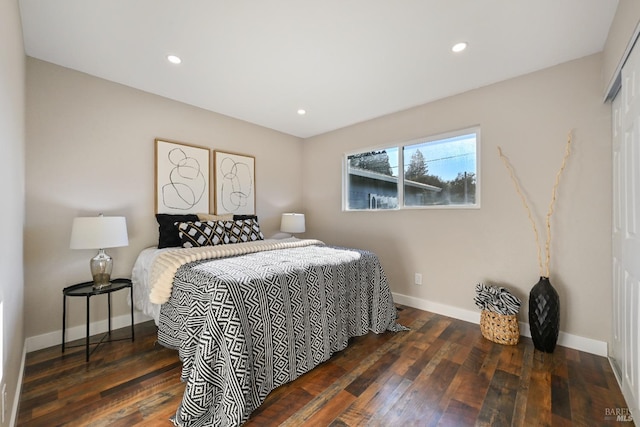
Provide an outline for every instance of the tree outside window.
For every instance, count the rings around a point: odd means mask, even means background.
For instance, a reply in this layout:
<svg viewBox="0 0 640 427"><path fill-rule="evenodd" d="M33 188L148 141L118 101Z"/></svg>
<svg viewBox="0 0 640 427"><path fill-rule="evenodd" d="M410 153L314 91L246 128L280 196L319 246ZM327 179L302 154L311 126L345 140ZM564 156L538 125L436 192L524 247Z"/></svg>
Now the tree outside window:
<svg viewBox="0 0 640 427"><path fill-rule="evenodd" d="M477 136L475 132L442 139L431 140L403 146L403 150L405 162L404 189L405 196L404 201L405 206L476 205L476 157ZM413 183L427 184L435 188L422 188Z"/></svg>

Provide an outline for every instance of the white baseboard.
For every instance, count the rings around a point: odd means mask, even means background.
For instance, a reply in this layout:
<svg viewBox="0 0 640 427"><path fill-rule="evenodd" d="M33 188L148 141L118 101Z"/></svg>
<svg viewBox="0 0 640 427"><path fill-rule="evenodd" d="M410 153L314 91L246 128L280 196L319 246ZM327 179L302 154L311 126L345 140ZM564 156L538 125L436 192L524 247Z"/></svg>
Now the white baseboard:
<svg viewBox="0 0 640 427"><path fill-rule="evenodd" d="M631 417L635 420L640 419L640 405L637 404L640 402L634 402L634 394L631 389L631 385L623 379L619 368L616 364L613 357L609 357L609 362L619 387L625 400L628 409L631 413Z"/></svg>
<svg viewBox="0 0 640 427"><path fill-rule="evenodd" d="M27 346L26 347L26 340L24 346L23 344L23 349L19 374L17 381L16 389L15 394L13 399L13 403L11 411L9 426L14 427L17 425L18 412L24 374L26 362Z"/></svg>
<svg viewBox="0 0 640 427"><path fill-rule="evenodd" d="M44 334L27 338L25 342L26 351L30 352L58 345L61 345L62 337L62 329ZM68 342L86 337L86 324L67 328L65 339ZM112 318L112 330L125 327L130 326L131 318L130 313ZM106 319L90 323L90 336L108 331L108 321ZM153 319L140 312L134 311L134 324L141 323Z"/></svg>
<svg viewBox="0 0 640 427"><path fill-rule="evenodd" d="M394 301L400 304L469 322L479 324L480 320L480 313L452 306L397 293L393 293ZM567 333L560 331L557 344L570 348L606 357L608 356L607 343L600 341ZM61 344L61 329L53 332L27 338L25 342L26 352L43 349ZM86 333L86 325L79 325L67 329L66 340L71 341L84 338ZM90 335L106 332L108 328L107 319L90 323ZM130 315L127 314L112 318L112 329L122 328L130 325ZM134 323L138 324L152 319L137 310L134 314ZM525 322L520 322L521 335L530 337L529 325Z"/></svg>
<svg viewBox="0 0 640 427"><path fill-rule="evenodd" d="M400 304L446 316L476 324L480 324L480 313L476 311L472 311L456 307L396 293L392 293L395 302ZM567 333L560 331L558 339L558 345L586 352L604 357L608 357L608 343ZM530 337L530 331L529 324L525 322L519 322L520 332L523 336Z"/></svg>

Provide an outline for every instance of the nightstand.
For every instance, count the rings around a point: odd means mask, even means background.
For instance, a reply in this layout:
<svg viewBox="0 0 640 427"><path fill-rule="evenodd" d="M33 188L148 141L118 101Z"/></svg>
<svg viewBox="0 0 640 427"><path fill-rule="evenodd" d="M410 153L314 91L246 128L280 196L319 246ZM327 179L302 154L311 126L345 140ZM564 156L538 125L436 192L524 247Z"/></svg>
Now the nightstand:
<svg viewBox="0 0 640 427"><path fill-rule="evenodd" d="M96 350L99 345L104 342L116 341L118 340L104 340L108 335L111 339L111 293L124 289L129 289L131 298L131 340L134 341L134 316L132 283L130 279L122 278L111 280L111 285L98 289L93 289L93 281L81 283L67 287L63 289L63 311L62 334L62 354L65 350L66 314L67 297L86 297L86 337L85 341L86 361L89 362L90 353L89 349L90 345L95 345L91 353ZM90 343L90 298L93 296L106 294L108 298L108 332L103 335L99 342Z"/></svg>

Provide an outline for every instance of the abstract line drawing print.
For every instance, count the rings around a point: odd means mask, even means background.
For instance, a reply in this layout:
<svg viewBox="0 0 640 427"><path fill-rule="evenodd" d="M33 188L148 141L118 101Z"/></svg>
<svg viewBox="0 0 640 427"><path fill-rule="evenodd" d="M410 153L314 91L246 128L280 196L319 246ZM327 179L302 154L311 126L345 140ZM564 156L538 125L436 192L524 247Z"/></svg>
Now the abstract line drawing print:
<svg viewBox="0 0 640 427"><path fill-rule="evenodd" d="M255 197L254 188L254 157L215 152L216 162L216 213L253 214Z"/></svg>
<svg viewBox="0 0 640 427"><path fill-rule="evenodd" d="M209 211L209 173L210 153L208 149L176 143L156 140L156 213L196 213Z"/></svg>
<svg viewBox="0 0 640 427"><path fill-rule="evenodd" d="M181 148L175 148L168 152L167 159L173 166L169 174L169 182L162 186L162 202L165 207L182 210L189 210L196 206L202 199L206 191L207 180L198 161L194 158L188 156Z"/></svg>

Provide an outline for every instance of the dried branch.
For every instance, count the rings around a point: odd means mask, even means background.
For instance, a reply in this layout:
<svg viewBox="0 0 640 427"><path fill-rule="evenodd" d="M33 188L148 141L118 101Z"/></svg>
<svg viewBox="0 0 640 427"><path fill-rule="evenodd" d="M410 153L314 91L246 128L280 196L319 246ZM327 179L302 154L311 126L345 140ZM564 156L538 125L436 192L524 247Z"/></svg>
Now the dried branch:
<svg viewBox="0 0 640 427"><path fill-rule="evenodd" d="M551 217L554 211L554 207L557 197L557 190L560 178L566 166L567 160L570 154L570 148L572 140L572 130L568 135L565 153L563 159L560 169L557 173L552 191L552 197L546 217L546 239L545 248L546 256L544 269L541 256L541 248L538 231L531 211L513 170L507 158L503 153L500 147L497 147L499 155L509 173L511 179L524 206L533 229L537 249L538 261L541 276L549 277L550 273L550 258L551 228L550 223Z"/></svg>
<svg viewBox="0 0 640 427"><path fill-rule="evenodd" d="M540 274L542 277L543 269L541 254L541 246L539 240L539 236L535 221L533 218L532 214L525 197L515 176L515 174L506 156L502 152L500 146L497 147L500 157L508 171L517 193L520 197L522 201L524 207L527 213L528 217L533 229L537 250L538 261L540 270Z"/></svg>
<svg viewBox="0 0 640 427"><path fill-rule="evenodd" d="M559 183L560 177L565 168L567 160L570 154L570 148L572 140L572 132L569 132L567 139L566 148L562 163L560 168L556 175L555 183L552 190L552 196L548 212L546 218L546 225L547 237L545 246L546 252L546 277L549 277L550 271L550 254L551 232L550 220L554 210L554 206L557 196L557 190Z"/></svg>

